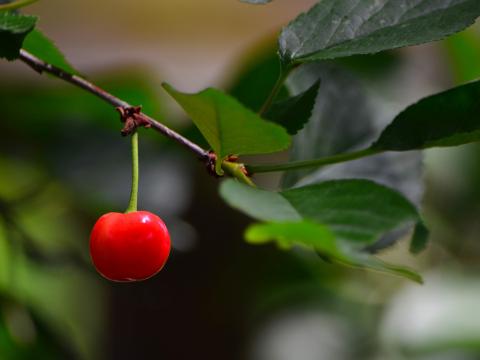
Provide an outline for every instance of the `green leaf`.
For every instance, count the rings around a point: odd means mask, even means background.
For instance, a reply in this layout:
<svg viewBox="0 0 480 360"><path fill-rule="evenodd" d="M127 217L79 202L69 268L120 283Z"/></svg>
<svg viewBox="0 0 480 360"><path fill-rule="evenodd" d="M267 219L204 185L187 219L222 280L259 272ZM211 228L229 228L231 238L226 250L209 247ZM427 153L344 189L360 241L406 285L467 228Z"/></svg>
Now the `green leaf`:
<svg viewBox="0 0 480 360"><path fill-rule="evenodd" d="M192 119L219 158L223 159L230 155L251 155L277 152L286 149L290 144L290 138L285 129L275 124L266 121L250 110L246 108L235 99L218 90L210 88L195 94L187 94L179 92L169 85L163 84L166 90L180 105Z"/></svg>
<svg viewBox="0 0 480 360"><path fill-rule="evenodd" d="M366 180L339 180L330 181L284 191L281 193L304 218L312 219L325 224L329 225L339 239L357 243L361 247L375 242L382 234L418 220L418 214L414 206L399 193L388 188Z"/></svg>
<svg viewBox="0 0 480 360"><path fill-rule="evenodd" d="M0 58L5 58L8 60L13 60L18 58L20 49L21 49L23 42L28 33L33 30L37 20L37 18L33 16L26 16L8 12L0 12Z"/></svg>
<svg viewBox="0 0 480 360"><path fill-rule="evenodd" d="M23 48L34 55L42 60L60 68L65 71L73 74L77 73L75 69L68 63L65 57L57 47L54 42L47 37L40 31L38 29L34 29L26 38L23 44Z"/></svg>
<svg viewBox="0 0 480 360"><path fill-rule="evenodd" d="M329 156L354 150L369 144L375 139L374 122L375 118L373 109L366 94L366 90L355 76L337 66L329 64L306 64L294 72L287 81L287 85L291 93L298 94L306 91L321 79L321 83L315 105L309 121L301 131L293 137L290 153L290 161L307 160ZM312 170L297 170L285 172L281 184L285 187L291 187L303 178L312 173Z"/></svg>
<svg viewBox="0 0 480 360"><path fill-rule="evenodd" d="M403 151L435 147L456 146L480 140L480 80L425 98L411 106L397 116L393 121L382 133L377 141L372 145L372 149L383 151Z"/></svg>
<svg viewBox="0 0 480 360"><path fill-rule="evenodd" d="M332 156L353 151L367 147L373 142L392 117L379 110L392 105L384 99L382 90L368 91L358 77L338 66L331 64L321 63L317 64L305 64L289 77L287 86L294 93L302 93L319 79L323 79L311 118L302 130L292 138L292 146L290 152L290 161L301 161ZM327 180L347 178L359 178L371 180L399 191L415 204L420 205L423 192L422 171L422 154L418 150L408 152L389 152L326 167L322 167L312 170L307 169L286 171L281 181L284 188L302 186ZM375 63L381 68L384 75L386 69L379 65L379 60ZM375 58L379 55L374 55L363 58ZM349 64L349 68L355 67L354 64ZM386 88L382 81L381 89Z"/></svg>
<svg viewBox="0 0 480 360"><path fill-rule="evenodd" d="M310 219L322 224L328 225L339 239L353 243L362 248L375 242L382 234L421 220L414 206L399 193L388 188L367 180L336 180L278 192L272 192L248 187L232 180L223 183L220 190L222 196L231 206L255 218L265 221L297 221L301 219Z"/></svg>
<svg viewBox="0 0 480 360"><path fill-rule="evenodd" d="M267 224L255 225L246 232L248 242L263 243L271 239L276 240L282 248L289 247L293 244L300 244L314 248L327 257L339 262L354 266L367 267L398 274L415 279L414 273L406 269L386 264L368 254L365 250L367 246L376 242L381 236L394 230L401 229L410 224L420 222L420 217L414 206L400 194L390 189L367 180L348 180L330 181L280 192L271 192L242 185L234 180L228 180L221 184L220 192L225 201L233 207Z"/></svg>
<svg viewBox="0 0 480 360"><path fill-rule="evenodd" d="M473 24L475 20L480 14L480 2L476 0L419 0L415 1L403 0L322 0L306 13L302 14L283 29L279 40L280 56L285 63L298 63L345 57L358 54L368 54L375 53L385 50L425 43L442 39L464 29Z"/></svg>
<svg viewBox="0 0 480 360"><path fill-rule="evenodd" d="M13 10L23 7L27 6L34 3L38 1L39 0L15 0L4 4L0 4L0 11Z"/></svg>
<svg viewBox="0 0 480 360"><path fill-rule="evenodd" d="M304 92L290 98L274 103L264 116L264 117L277 123L287 129L290 135L294 135L303 128L310 118L314 107L320 85L320 80L319 80Z"/></svg>

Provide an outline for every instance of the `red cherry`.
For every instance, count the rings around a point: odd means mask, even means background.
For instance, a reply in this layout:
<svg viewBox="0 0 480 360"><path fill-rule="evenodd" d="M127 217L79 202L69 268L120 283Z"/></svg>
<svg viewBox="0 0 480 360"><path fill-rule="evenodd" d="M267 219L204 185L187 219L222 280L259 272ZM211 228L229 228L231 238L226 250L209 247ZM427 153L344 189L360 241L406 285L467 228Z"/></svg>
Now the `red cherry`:
<svg viewBox="0 0 480 360"><path fill-rule="evenodd" d="M118 281L135 281L144 280L154 275L160 271L166 262L169 255L171 244L167 227L159 217L149 212L143 211L136 211L128 213L108 213L100 217L94 226L90 238L90 252L92 260L99 273L109 280Z"/></svg>

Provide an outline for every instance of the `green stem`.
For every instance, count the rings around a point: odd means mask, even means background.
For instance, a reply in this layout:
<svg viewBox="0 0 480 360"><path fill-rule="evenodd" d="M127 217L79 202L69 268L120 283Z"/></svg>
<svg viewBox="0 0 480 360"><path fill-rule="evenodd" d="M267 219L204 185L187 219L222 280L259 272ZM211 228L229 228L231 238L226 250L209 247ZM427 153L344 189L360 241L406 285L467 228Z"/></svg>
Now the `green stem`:
<svg viewBox="0 0 480 360"><path fill-rule="evenodd" d="M11 10L26 6L35 2L39 0L18 0L10 3L0 5L0 11Z"/></svg>
<svg viewBox="0 0 480 360"><path fill-rule="evenodd" d="M138 134L135 130L131 137L132 162L132 183L129 204L125 212L128 213L137 211L138 194L139 172L138 149Z"/></svg>
<svg viewBox="0 0 480 360"><path fill-rule="evenodd" d="M246 165L246 168L249 174L260 173L273 172L289 170L309 168L345 162L377 154L383 151L370 148L354 152L317 159L278 164L256 165Z"/></svg>
<svg viewBox="0 0 480 360"><path fill-rule="evenodd" d="M264 115L268 110L271 106L273 102L281 90L284 83L290 73L294 68L294 67L281 65L280 72L279 76L276 82L269 95L262 106L258 113L260 115Z"/></svg>

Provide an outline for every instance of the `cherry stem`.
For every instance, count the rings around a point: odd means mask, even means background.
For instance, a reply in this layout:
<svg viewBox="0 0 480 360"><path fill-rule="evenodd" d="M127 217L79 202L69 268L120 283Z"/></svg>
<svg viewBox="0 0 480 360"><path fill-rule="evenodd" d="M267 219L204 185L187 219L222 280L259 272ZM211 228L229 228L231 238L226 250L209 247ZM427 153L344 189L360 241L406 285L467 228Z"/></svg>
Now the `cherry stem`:
<svg viewBox="0 0 480 360"><path fill-rule="evenodd" d="M131 136L132 165L132 183L129 204L125 212L125 213L129 213L137 211L138 195L139 173L138 147L138 133L136 130Z"/></svg>

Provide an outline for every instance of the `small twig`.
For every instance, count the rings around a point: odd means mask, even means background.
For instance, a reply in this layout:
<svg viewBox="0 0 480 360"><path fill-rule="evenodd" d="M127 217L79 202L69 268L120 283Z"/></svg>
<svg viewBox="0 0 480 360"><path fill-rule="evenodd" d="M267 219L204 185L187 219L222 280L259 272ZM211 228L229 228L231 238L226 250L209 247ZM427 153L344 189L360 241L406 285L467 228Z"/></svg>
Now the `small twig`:
<svg viewBox="0 0 480 360"><path fill-rule="evenodd" d="M210 161L210 157L209 152L203 149L199 146L178 133L140 111L140 108L133 106L127 102L120 99L108 92L85 79L77 75L71 74L61 69L38 58L24 49L21 49L19 59L39 73L45 72L83 89L93 94L114 106L116 109L121 109L122 119L126 119L127 115L131 116L135 121L135 126L143 126L153 128L167 137L172 139L191 151L200 159L206 162ZM128 129L126 125L133 125L126 123L122 133L127 134L132 132L132 129Z"/></svg>

